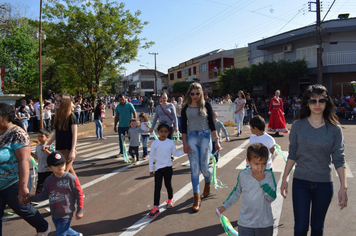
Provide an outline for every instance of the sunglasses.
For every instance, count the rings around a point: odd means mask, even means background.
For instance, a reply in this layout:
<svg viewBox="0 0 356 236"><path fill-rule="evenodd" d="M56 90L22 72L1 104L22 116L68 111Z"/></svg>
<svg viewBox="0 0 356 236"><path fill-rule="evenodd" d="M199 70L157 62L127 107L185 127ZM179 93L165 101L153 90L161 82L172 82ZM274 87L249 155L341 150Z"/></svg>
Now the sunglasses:
<svg viewBox="0 0 356 236"><path fill-rule="evenodd" d="M191 96L195 96L193 95L198 96L201 94L199 93L190 93Z"/></svg>
<svg viewBox="0 0 356 236"><path fill-rule="evenodd" d="M311 104L317 104L315 103L319 102L319 104L324 104L328 101L325 99L318 99L320 100L315 99L312 99L308 100L308 103Z"/></svg>

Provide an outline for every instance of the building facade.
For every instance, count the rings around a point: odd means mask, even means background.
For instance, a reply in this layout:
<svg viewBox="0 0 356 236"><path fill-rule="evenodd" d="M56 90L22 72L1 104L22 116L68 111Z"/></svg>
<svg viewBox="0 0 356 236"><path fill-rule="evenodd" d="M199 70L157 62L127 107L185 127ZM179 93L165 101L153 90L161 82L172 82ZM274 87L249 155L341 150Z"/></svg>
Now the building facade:
<svg viewBox="0 0 356 236"><path fill-rule="evenodd" d="M135 95L136 96L150 96L154 94L155 94L155 86L157 86L157 92L159 95L162 91L162 87L167 86L166 84L162 82L162 77L166 76L165 75L164 73L157 71L157 80L155 83L155 70L149 69L140 69L133 73L124 77L122 80L122 83L121 92L127 95L131 96Z"/></svg>
<svg viewBox="0 0 356 236"><path fill-rule="evenodd" d="M353 93L354 89L350 82L356 79L356 18L341 19L326 21L322 23L322 47L323 51L322 58L323 65L322 69L323 73L323 80L322 84L327 87L331 94ZM249 65L256 64L266 61L290 60L305 59L308 63L308 73L307 77L292 81L288 89L288 94L299 94L303 92L308 85L317 83L317 36L316 25L309 26L297 29L248 44Z"/></svg>

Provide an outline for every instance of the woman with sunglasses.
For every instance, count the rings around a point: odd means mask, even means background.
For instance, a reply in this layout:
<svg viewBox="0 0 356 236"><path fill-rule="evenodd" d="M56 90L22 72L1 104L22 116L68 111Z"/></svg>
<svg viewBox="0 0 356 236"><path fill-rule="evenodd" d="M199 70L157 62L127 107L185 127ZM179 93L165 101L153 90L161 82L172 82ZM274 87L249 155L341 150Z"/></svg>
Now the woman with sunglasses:
<svg viewBox="0 0 356 236"><path fill-rule="evenodd" d="M67 160L66 171L68 171L75 176L77 176L73 168L72 164L76 156L77 151L75 149L77 141L77 134L78 120L72 112L72 104L69 95L63 94L57 96L55 102L56 114L55 112L54 122L55 132L48 143L42 148L48 150L53 142L56 141L56 151L61 152Z"/></svg>
<svg viewBox="0 0 356 236"><path fill-rule="evenodd" d="M284 114L283 106L283 102L281 98L279 97L280 95L280 91L276 89L275 93L275 97L273 97L270 101L269 112L267 113L271 116L270 117L268 124L268 129L266 129L270 132L275 132L275 136L279 136L279 132L288 133L288 128L287 130Z"/></svg>
<svg viewBox="0 0 356 236"><path fill-rule="evenodd" d="M220 151L220 146L219 137L216 131L213 118L213 110L211 104L205 101L201 85L198 83L192 83L189 87L183 102L183 107L181 112L182 130L182 137L184 152L187 153L190 161L191 177L193 188L194 201L192 209L193 212L198 212L200 208L201 200L199 192L199 176L200 172L203 174L205 182L203 196L206 197L209 195L210 191L211 173L209 169L209 161L212 148L211 133L215 139L215 147L217 151Z"/></svg>
<svg viewBox="0 0 356 236"><path fill-rule="evenodd" d="M293 207L295 220L294 233L295 236L301 235L306 236L309 228L309 217L311 217L311 235L323 235L324 227L324 222L327 211L333 196L332 169L332 162L338 174L340 182L340 189L338 193L339 206L341 210L347 206L347 187L344 150L345 146L342 130L337 117L333 111L334 105L326 88L321 85L312 85L307 88L302 99L299 115L299 119L294 122L291 129L290 136L289 154L282 179L281 190L281 194L285 199L288 192L288 185L287 178L292 168L296 164L293 181L292 190Z"/></svg>

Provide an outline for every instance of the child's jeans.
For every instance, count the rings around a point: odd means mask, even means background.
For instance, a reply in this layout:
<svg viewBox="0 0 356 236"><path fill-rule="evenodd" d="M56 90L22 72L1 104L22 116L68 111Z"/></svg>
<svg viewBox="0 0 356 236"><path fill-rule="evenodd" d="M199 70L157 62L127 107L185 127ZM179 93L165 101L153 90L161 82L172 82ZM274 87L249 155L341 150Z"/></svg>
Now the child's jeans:
<svg viewBox="0 0 356 236"><path fill-rule="evenodd" d="M148 142L150 135L141 135L141 139L143 148L143 157L144 157L148 155L148 151L147 146L148 146Z"/></svg>
<svg viewBox="0 0 356 236"><path fill-rule="evenodd" d="M160 199L160 193L162 185L162 180L164 179L165 186L167 190L168 195L168 199L172 199L173 197L173 189L171 183L172 176L173 172L172 166L168 166L157 170L155 173L154 178L155 183L154 198L154 204L155 206L159 205Z"/></svg>
<svg viewBox="0 0 356 236"><path fill-rule="evenodd" d="M76 231L71 228L70 229L70 225L72 218L52 218L52 220L56 228L56 232L55 236L68 236L66 235L75 236L79 236L80 234Z"/></svg>
<svg viewBox="0 0 356 236"><path fill-rule="evenodd" d="M136 160L139 161L139 148L138 146L134 147L135 146L129 146L129 153L133 159L134 160L135 160L135 156L136 156Z"/></svg>
<svg viewBox="0 0 356 236"><path fill-rule="evenodd" d="M187 138L187 142L190 147L190 150L188 155L190 163L191 174L191 178L193 189L193 193L199 193L199 177L200 171L203 175L206 183L210 183L211 179L211 173L209 169L209 161L211 153L211 133L209 129L201 131L192 131L188 133Z"/></svg>
<svg viewBox="0 0 356 236"><path fill-rule="evenodd" d="M212 153L213 155L216 151L215 145L215 141L212 141ZM215 154L217 155L214 155L216 162L218 162L219 153ZM220 144L221 146L221 141L219 142Z"/></svg>

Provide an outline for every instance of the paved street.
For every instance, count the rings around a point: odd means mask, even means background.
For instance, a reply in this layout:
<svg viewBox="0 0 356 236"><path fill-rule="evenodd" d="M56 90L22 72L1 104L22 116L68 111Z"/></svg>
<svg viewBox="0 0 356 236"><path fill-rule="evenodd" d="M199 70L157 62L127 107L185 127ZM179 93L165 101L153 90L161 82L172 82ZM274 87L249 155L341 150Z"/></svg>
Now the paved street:
<svg viewBox="0 0 356 236"><path fill-rule="evenodd" d="M228 128L231 140L229 143L223 142L220 160L216 177L229 187L224 189L213 189L207 199L202 199L201 210L193 215L191 211L193 200L188 157L184 155L176 158L173 164L173 177L172 181L176 203L175 208L166 210L163 204L168 197L164 185L161 192L161 214L152 220L147 217L153 203L153 191L154 183L153 178L149 176L148 161L143 161L140 165L136 166L124 162L122 157L118 158L118 138L112 127L113 118L105 120L106 128L104 134L107 138L106 140L96 140L95 134L88 132L78 138L78 155L74 164L85 195L84 216L80 221L74 219L72 223L73 229L86 235L220 235L225 234L215 213L215 208L221 205L235 185L239 170L245 167L246 150L250 133L248 126L244 126L243 133L241 137L235 137L233 127ZM340 212L338 205L337 194L339 187L338 177L334 171L334 196L326 219L325 230L325 235L329 236L344 235L342 236L354 235L356 228L354 217L356 211L355 186L356 163L355 158L356 148L354 144L356 128L355 123L346 123L342 125L346 143L346 157L348 169L348 189L349 202L348 207ZM293 235L293 217L291 191L291 177L289 181L289 196L284 201L279 192L276 200L272 205L275 221L275 235ZM3 235L35 235L35 230L24 221L15 216L5 216L3 220ZM279 155L273 162L273 169L277 184L279 184L284 166L284 159ZM235 228L236 226L241 200L225 213ZM42 202L37 207L52 227L52 231L50 235L54 235L54 226L52 222L50 213L45 210L48 206L47 202ZM274 138L281 147L288 156L289 135L285 133L284 137ZM181 151L182 145L176 141L177 148ZM204 189L201 181L201 191ZM291 120L287 126L290 128Z"/></svg>

